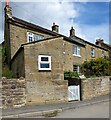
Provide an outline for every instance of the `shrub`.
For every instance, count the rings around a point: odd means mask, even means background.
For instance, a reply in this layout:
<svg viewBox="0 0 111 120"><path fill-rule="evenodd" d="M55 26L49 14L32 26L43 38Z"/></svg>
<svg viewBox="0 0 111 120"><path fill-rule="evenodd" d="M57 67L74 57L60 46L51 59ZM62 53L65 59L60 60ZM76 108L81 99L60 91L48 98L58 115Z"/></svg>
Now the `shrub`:
<svg viewBox="0 0 111 120"><path fill-rule="evenodd" d="M0 51L1 55L0 53L0 59L2 62L2 67L1 65L2 69L2 77L13 78L14 76L13 72L10 70L7 64L6 57L5 48L4 47L0 47Z"/></svg>
<svg viewBox="0 0 111 120"><path fill-rule="evenodd" d="M107 76L111 75L111 60L107 58L98 58L98 59L87 61L84 62L81 66L82 73L86 76Z"/></svg>
<svg viewBox="0 0 111 120"><path fill-rule="evenodd" d="M3 65L2 68L2 77L11 78L15 77L14 76L13 72L9 69L7 65Z"/></svg>
<svg viewBox="0 0 111 120"><path fill-rule="evenodd" d="M64 72L64 76L65 80L67 78L79 78L79 76L78 72L72 71L66 71Z"/></svg>

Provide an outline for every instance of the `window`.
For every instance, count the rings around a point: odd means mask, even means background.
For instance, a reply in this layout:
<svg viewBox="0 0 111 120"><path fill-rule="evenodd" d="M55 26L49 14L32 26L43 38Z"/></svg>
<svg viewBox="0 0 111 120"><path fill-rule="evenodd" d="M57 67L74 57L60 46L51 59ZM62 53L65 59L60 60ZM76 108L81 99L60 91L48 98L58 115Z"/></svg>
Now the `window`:
<svg viewBox="0 0 111 120"><path fill-rule="evenodd" d="M91 48L91 57L95 57L95 49L93 48Z"/></svg>
<svg viewBox="0 0 111 120"><path fill-rule="evenodd" d="M36 41L44 39L44 36L36 34L34 34L34 41Z"/></svg>
<svg viewBox="0 0 111 120"><path fill-rule="evenodd" d="M104 57L104 52L103 50L101 56Z"/></svg>
<svg viewBox="0 0 111 120"><path fill-rule="evenodd" d="M73 55L78 56L80 56L80 47L75 45L73 45Z"/></svg>
<svg viewBox="0 0 111 120"><path fill-rule="evenodd" d="M30 42L36 41L44 39L44 36L37 34L33 34L35 33L28 32L27 35L27 41Z"/></svg>
<svg viewBox="0 0 111 120"><path fill-rule="evenodd" d="M38 58L38 69L41 70L51 70L51 56L43 55L39 55Z"/></svg>
<svg viewBox="0 0 111 120"><path fill-rule="evenodd" d="M80 72L80 68L79 65L73 65L73 71L80 73L78 72Z"/></svg>
<svg viewBox="0 0 111 120"><path fill-rule="evenodd" d="M28 42L30 42L34 41L33 38L33 33L28 32L27 38L28 36Z"/></svg>

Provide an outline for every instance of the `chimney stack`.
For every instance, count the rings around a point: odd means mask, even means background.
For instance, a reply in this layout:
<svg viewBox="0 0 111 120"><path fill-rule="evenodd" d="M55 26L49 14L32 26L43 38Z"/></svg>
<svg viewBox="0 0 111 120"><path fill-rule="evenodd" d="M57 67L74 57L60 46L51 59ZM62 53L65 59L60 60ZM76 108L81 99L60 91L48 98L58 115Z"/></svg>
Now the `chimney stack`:
<svg viewBox="0 0 111 120"><path fill-rule="evenodd" d="M75 35L75 30L72 26L70 32L70 37L74 37Z"/></svg>
<svg viewBox="0 0 111 120"><path fill-rule="evenodd" d="M6 5L4 9L5 13L5 18L12 18L12 9L9 5L9 4L8 0L6 0Z"/></svg>
<svg viewBox="0 0 111 120"><path fill-rule="evenodd" d="M96 43L95 44L99 46L101 46L101 44L105 41L102 39L96 39Z"/></svg>
<svg viewBox="0 0 111 120"><path fill-rule="evenodd" d="M53 22L52 31L58 33L59 33L59 26L54 23Z"/></svg>

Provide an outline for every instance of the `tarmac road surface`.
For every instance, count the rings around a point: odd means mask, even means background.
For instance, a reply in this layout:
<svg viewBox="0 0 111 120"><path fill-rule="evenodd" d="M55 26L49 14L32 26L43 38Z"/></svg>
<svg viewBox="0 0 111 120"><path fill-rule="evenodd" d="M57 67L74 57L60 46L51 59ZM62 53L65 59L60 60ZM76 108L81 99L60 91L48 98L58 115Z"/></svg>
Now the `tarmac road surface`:
<svg viewBox="0 0 111 120"><path fill-rule="evenodd" d="M2 118L44 118L44 114L48 113L49 114L55 111L55 110L59 112L54 118L109 118L109 100L111 105L111 101L109 95L105 95L107 96L100 96L96 98L94 98L90 100L78 101L74 101L67 103L48 104L44 105L29 106L25 106L20 108L14 108L2 109Z"/></svg>
<svg viewBox="0 0 111 120"><path fill-rule="evenodd" d="M109 118L109 102L102 102L104 103L99 103L91 105L81 107L73 109L71 109L64 111L63 112L58 114L55 118Z"/></svg>

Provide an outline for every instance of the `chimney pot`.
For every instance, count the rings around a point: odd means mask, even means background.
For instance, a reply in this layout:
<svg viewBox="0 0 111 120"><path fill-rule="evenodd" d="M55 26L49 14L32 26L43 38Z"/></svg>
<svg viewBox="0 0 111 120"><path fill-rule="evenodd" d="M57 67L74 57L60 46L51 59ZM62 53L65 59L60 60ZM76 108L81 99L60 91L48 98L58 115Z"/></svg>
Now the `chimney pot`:
<svg viewBox="0 0 111 120"><path fill-rule="evenodd" d="M96 39L96 45L101 46L101 44L105 41L102 39Z"/></svg>
<svg viewBox="0 0 111 120"><path fill-rule="evenodd" d="M54 22L52 27L52 31L58 33L59 31L59 26L54 23L56 22Z"/></svg>
<svg viewBox="0 0 111 120"><path fill-rule="evenodd" d="M4 9L5 13L5 14L8 18L12 18L12 9L8 4L8 2Z"/></svg>
<svg viewBox="0 0 111 120"><path fill-rule="evenodd" d="M74 37L75 35L75 30L72 25L70 32L70 37Z"/></svg>

